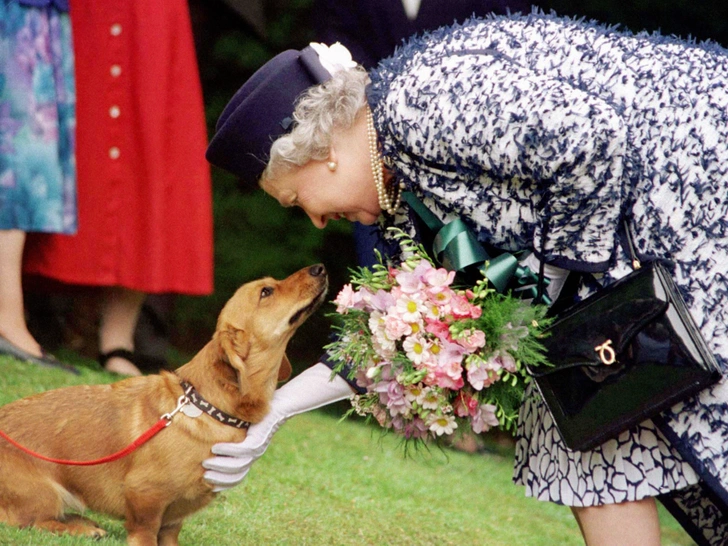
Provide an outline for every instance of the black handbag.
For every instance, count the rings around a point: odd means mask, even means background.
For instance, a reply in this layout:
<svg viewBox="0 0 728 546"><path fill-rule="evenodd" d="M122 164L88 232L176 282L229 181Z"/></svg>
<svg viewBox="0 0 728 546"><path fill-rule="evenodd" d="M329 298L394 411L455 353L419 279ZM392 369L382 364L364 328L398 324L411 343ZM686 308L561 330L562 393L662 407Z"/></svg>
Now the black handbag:
<svg viewBox="0 0 728 546"><path fill-rule="evenodd" d="M542 341L551 365L529 370L567 447L573 450L587 450L617 436L622 432L717 382L721 377L717 364L700 333L670 274L660 262L653 262L641 267L634 255L629 230L626 225L628 245L633 258L634 271L561 313L545 331Z"/></svg>

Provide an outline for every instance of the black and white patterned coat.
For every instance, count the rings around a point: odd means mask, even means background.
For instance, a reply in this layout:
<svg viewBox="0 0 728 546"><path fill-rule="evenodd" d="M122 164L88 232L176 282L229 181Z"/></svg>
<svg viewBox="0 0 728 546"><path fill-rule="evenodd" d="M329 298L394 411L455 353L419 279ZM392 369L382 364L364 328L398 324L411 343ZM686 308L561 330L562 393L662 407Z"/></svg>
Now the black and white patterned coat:
<svg viewBox="0 0 728 546"><path fill-rule="evenodd" d="M387 166L444 222L461 216L482 241L504 250L541 250L541 232L547 218L549 226L544 255L546 262L566 269L594 274L606 284L630 271L617 226L628 217L641 258L661 257L674 263L674 276L701 331L724 371L728 362L728 53L715 44L696 44L656 35L634 35L589 23L539 14L471 21L411 40L373 71L368 96ZM521 413L514 479L535 497L574 506L589 506L659 495L698 543L724 544L728 535L728 390L722 383L665 414L666 426L659 429L650 421L587 453L567 451L540 401L528 396ZM411 230L411 213L402 206L393 223Z"/></svg>

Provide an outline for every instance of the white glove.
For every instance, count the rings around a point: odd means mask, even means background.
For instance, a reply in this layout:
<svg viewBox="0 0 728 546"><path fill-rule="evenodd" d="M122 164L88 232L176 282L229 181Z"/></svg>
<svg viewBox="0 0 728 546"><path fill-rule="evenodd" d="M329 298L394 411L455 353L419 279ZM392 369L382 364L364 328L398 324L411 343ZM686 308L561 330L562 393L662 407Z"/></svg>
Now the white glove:
<svg viewBox="0 0 728 546"><path fill-rule="evenodd" d="M548 264L544 264L544 277L550 280L546 288L546 293L552 301L556 301L563 287L569 272L570 271ZM521 261L521 265L527 266L533 273L538 274L540 266L540 261L535 254L531 253L526 258Z"/></svg>
<svg viewBox="0 0 728 546"><path fill-rule="evenodd" d="M270 407L270 411L262 421L249 427L247 436L242 443L218 443L213 446L212 453L219 456L204 460L203 466L207 470L203 477L214 486L214 491L220 491L233 487L242 481L252 465L265 451L275 432L289 417L350 397L353 393L352 387L338 374L331 380L332 370L320 362L303 372L275 391Z"/></svg>

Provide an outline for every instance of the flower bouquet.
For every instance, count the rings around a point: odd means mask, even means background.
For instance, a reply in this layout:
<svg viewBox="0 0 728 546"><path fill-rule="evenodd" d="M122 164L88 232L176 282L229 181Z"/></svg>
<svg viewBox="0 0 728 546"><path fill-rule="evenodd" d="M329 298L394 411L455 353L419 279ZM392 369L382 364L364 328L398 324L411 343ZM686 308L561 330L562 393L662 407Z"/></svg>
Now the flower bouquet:
<svg viewBox="0 0 728 546"><path fill-rule="evenodd" d="M455 273L435 266L422 247L400 230L391 227L407 259L397 267L385 265L379 255L379 263L370 269L363 268L353 271L351 280L335 298L338 338L326 347L336 372L344 372L367 392L352 397L353 411L403 435L406 439L423 440L452 435L459 429L480 433L497 426L513 432L525 385L530 381L525 366L547 365L538 336L547 322L545 305L534 306L518 298L499 294L489 286L485 277L470 288L454 287Z"/></svg>

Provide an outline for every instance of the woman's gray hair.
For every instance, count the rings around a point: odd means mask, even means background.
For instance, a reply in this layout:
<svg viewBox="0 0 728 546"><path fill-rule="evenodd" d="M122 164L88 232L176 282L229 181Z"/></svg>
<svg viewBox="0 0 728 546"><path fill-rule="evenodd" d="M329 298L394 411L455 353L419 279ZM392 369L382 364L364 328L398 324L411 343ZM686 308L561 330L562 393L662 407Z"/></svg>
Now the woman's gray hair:
<svg viewBox="0 0 728 546"><path fill-rule="evenodd" d="M261 181L272 178L281 170L303 165L312 160L325 160L329 155L333 129L341 128L347 129L352 126L357 114L366 102L365 89L370 80L367 73L361 66L346 70L342 70L333 75L331 79L304 92L298 100L293 114L294 126L291 132L280 137L272 144L268 164L262 176Z"/></svg>

